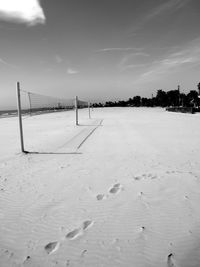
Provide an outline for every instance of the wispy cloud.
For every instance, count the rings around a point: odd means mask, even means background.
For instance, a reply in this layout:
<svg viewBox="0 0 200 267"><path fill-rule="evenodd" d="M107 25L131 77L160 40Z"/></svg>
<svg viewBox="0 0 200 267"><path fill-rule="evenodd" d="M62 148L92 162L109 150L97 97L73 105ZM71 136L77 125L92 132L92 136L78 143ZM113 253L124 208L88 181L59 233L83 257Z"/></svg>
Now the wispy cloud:
<svg viewBox="0 0 200 267"><path fill-rule="evenodd" d="M118 66L119 66L120 71L125 71L125 70L137 67L142 67L146 65L146 63L140 63L142 62L137 60L140 58L141 60L141 57L149 57L149 54L142 52L134 52L136 53L132 53L124 56L120 62Z"/></svg>
<svg viewBox="0 0 200 267"><path fill-rule="evenodd" d="M131 35L134 35L140 29L150 21L153 19L157 18L159 16L166 14L167 12L176 11L183 7L192 0L168 0L163 3L153 8L145 15L140 19L139 19L138 23L131 28Z"/></svg>
<svg viewBox="0 0 200 267"><path fill-rule="evenodd" d="M56 63L58 63L59 64L63 62L63 60L59 55L55 55L55 59Z"/></svg>
<svg viewBox="0 0 200 267"><path fill-rule="evenodd" d="M120 47L116 48L118 47L114 48L106 48L97 50L96 52L109 52L116 51L120 52L133 51L139 51L142 49L140 48L130 47L122 48L118 48Z"/></svg>
<svg viewBox="0 0 200 267"><path fill-rule="evenodd" d="M45 16L39 0L0 0L0 19L3 20L8 21L12 21L18 23L25 23L29 25L44 24L45 22Z"/></svg>
<svg viewBox="0 0 200 267"><path fill-rule="evenodd" d="M144 21L147 22L151 19L155 17L156 16L162 15L164 13L173 10L173 11L183 7L184 6L191 0L169 0L167 1L166 1L162 4L158 6L151 10L149 14L145 17Z"/></svg>
<svg viewBox="0 0 200 267"><path fill-rule="evenodd" d="M79 72L79 71L73 68L70 68L70 66L67 70L67 74L72 75L80 73Z"/></svg>
<svg viewBox="0 0 200 267"><path fill-rule="evenodd" d="M8 65L8 63L4 61L4 60L0 58L0 63L5 64L3 65Z"/></svg>
<svg viewBox="0 0 200 267"><path fill-rule="evenodd" d="M9 67L14 68L15 68L17 67L7 62L1 58L0 59L0 64L2 64Z"/></svg>
<svg viewBox="0 0 200 267"><path fill-rule="evenodd" d="M170 54L166 57L158 61L154 61L148 69L141 75L139 79L142 80L154 80L161 76L170 74L171 73L176 73L176 71L180 71L183 67L185 69L184 70L188 68L194 67L200 64L200 38L197 39L191 42L185 47L177 51Z"/></svg>

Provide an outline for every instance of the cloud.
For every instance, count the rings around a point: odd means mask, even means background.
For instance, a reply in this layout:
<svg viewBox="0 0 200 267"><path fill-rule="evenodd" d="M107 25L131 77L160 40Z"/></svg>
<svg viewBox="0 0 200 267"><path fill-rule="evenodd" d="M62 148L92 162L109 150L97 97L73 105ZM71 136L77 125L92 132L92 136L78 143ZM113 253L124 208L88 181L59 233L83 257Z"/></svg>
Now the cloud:
<svg viewBox="0 0 200 267"><path fill-rule="evenodd" d="M9 67L13 68L17 68L15 66L7 62L1 58L0 59L0 64L2 64Z"/></svg>
<svg viewBox="0 0 200 267"><path fill-rule="evenodd" d="M148 81L150 81L155 80L164 75L169 75L167 74L173 73L173 74L181 70L195 67L199 65L200 63L200 38L195 39L186 46L181 49L177 47L177 52L174 52L170 54L164 58L158 61L154 61L148 69L140 76L139 80Z"/></svg>
<svg viewBox="0 0 200 267"><path fill-rule="evenodd" d="M153 19L157 18L159 16L166 14L167 12L176 11L183 7L192 0L168 0L163 3L157 6L152 9L145 15L140 19L136 25L130 29L131 33L131 35L135 35L138 30L146 24Z"/></svg>
<svg viewBox="0 0 200 267"><path fill-rule="evenodd" d="M39 0L0 0L0 20L11 21L18 23L25 23L29 25L44 24L45 22L45 16L42 8L40 4Z"/></svg>
<svg viewBox="0 0 200 267"><path fill-rule="evenodd" d="M149 57L149 54L142 52L134 52L136 53L132 53L124 56L120 62L119 64L119 68L121 71L125 71L125 70L137 67L142 67L146 65L147 64L146 62L144 63L141 62L141 58L148 57Z"/></svg>
<svg viewBox="0 0 200 267"><path fill-rule="evenodd" d="M73 68L70 68L70 66L67 70L67 74L71 75L79 73L79 71Z"/></svg>
<svg viewBox="0 0 200 267"><path fill-rule="evenodd" d="M59 64L63 62L63 59L58 55L55 56L55 61Z"/></svg>
<svg viewBox="0 0 200 267"><path fill-rule="evenodd" d="M97 50L96 52L109 52L116 51L123 52L136 50L139 51L142 49L140 48L129 47L127 48L106 48Z"/></svg>
<svg viewBox="0 0 200 267"><path fill-rule="evenodd" d="M5 64L3 65L8 65L8 63L4 61L4 60L0 58L0 63Z"/></svg>
<svg viewBox="0 0 200 267"><path fill-rule="evenodd" d="M181 8L189 2L191 0L169 0L154 8L145 18L145 22L149 22L148 21L156 16L161 15L166 12L168 11L180 9Z"/></svg>
<svg viewBox="0 0 200 267"><path fill-rule="evenodd" d="M132 47L114 47L112 48L106 48L97 50L96 52L104 52L108 53L112 52L117 53L117 57L119 54L120 59L121 60L117 62L117 66L120 71L123 71L127 69L137 67L142 66L145 64L138 63L139 58L149 56L148 54L143 52L144 49L141 47L142 48Z"/></svg>

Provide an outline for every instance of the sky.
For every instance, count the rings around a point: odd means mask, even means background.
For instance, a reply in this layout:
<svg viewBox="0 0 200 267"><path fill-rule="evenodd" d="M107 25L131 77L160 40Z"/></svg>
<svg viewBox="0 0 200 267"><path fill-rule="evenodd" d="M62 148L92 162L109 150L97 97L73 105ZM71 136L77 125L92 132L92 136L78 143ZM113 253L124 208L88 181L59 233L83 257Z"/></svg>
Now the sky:
<svg viewBox="0 0 200 267"><path fill-rule="evenodd" d="M18 80L22 89L31 92L64 98L70 98L76 95L85 100L98 101L121 99L127 99L136 95L148 97L156 93L158 89L169 90L176 89L179 84L181 89L185 94L191 90L196 90L200 77L200 0L83 0L44 0L40 1L34 0L0 0L0 109L10 106L15 104L15 85Z"/></svg>

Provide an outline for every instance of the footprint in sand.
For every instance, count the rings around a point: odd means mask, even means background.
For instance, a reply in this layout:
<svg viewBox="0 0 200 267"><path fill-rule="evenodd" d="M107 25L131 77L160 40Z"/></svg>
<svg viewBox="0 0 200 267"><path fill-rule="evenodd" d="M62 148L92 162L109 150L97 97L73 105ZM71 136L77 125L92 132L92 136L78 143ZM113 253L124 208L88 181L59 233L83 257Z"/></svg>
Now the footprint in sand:
<svg viewBox="0 0 200 267"><path fill-rule="evenodd" d="M137 181L141 180L143 178L139 176L134 176L133 178Z"/></svg>
<svg viewBox="0 0 200 267"><path fill-rule="evenodd" d="M31 257L29 256L27 256L23 263L24 264L29 263L31 261Z"/></svg>
<svg viewBox="0 0 200 267"><path fill-rule="evenodd" d="M134 176L133 178L137 181L141 180L142 179L148 179L146 178L154 179L158 178L157 175L154 175L150 173L148 174L143 174L140 176Z"/></svg>
<svg viewBox="0 0 200 267"><path fill-rule="evenodd" d="M85 220L87 221L84 221L81 227L74 230L70 232L66 235L66 239L67 238L71 240L75 239L79 236L83 234L83 231L87 230L89 228L93 225L93 221L89 220Z"/></svg>
<svg viewBox="0 0 200 267"><path fill-rule="evenodd" d="M119 183L115 184L109 191L111 194L115 194L119 192L121 189L121 184Z"/></svg>
<svg viewBox="0 0 200 267"><path fill-rule="evenodd" d="M174 258L173 260L174 256L171 252L168 256L167 261L167 266L170 267L176 267L175 263L174 262Z"/></svg>
<svg viewBox="0 0 200 267"><path fill-rule="evenodd" d="M138 228L137 229L136 231L139 236L140 236L144 235L146 231L146 227L144 226L142 226Z"/></svg>
<svg viewBox="0 0 200 267"><path fill-rule="evenodd" d="M103 194L98 194L96 197L98 201L103 200L105 197L105 195Z"/></svg>
<svg viewBox="0 0 200 267"><path fill-rule="evenodd" d="M46 252L48 253L46 254L51 254L58 250L60 244L59 243L59 242L54 241L56 242L51 242L49 243L44 247Z"/></svg>
<svg viewBox="0 0 200 267"><path fill-rule="evenodd" d="M66 239L67 238L72 240L76 238L82 234L82 232L80 228L79 228L77 229L76 229L70 232L66 235Z"/></svg>
<svg viewBox="0 0 200 267"><path fill-rule="evenodd" d="M82 257L84 257L87 252L87 250L86 249L82 251L81 256Z"/></svg>
<svg viewBox="0 0 200 267"><path fill-rule="evenodd" d="M4 253L8 258L12 258L14 255L14 253L9 251L10 250L5 250Z"/></svg>
<svg viewBox="0 0 200 267"><path fill-rule="evenodd" d="M148 177L146 174L142 174L141 176L136 176L132 177L135 179L133 180L139 181Z"/></svg>
<svg viewBox="0 0 200 267"><path fill-rule="evenodd" d="M85 221L84 220L82 227L83 230L86 230L93 225L93 221L89 220Z"/></svg>

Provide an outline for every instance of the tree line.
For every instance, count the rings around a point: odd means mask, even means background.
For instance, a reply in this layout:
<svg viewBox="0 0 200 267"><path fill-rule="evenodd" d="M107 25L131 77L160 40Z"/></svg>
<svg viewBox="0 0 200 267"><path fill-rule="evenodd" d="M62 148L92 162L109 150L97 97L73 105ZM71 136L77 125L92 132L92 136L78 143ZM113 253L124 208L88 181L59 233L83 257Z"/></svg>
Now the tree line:
<svg viewBox="0 0 200 267"><path fill-rule="evenodd" d="M158 92L157 93L155 97L147 98L139 96L138 95L128 99L129 100L112 101L108 101L104 103L95 103L94 102L93 107L128 107L126 106L133 107L185 107L199 107L200 105L200 82L198 85L198 91L194 90L192 90L188 93L187 94L183 93L180 92L180 88L179 87L175 90L165 91L161 89L156 91Z"/></svg>

